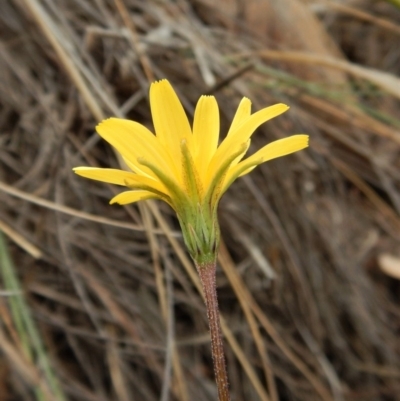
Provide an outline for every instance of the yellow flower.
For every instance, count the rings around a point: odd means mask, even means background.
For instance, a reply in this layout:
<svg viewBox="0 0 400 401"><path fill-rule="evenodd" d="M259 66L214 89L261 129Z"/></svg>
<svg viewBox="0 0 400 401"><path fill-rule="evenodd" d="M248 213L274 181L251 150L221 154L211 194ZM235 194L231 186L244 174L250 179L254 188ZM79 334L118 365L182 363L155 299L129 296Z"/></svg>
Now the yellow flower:
<svg viewBox="0 0 400 401"><path fill-rule="evenodd" d="M220 124L218 106L214 96L201 96L195 110L193 127L191 127L183 107L169 82L165 79L152 84L150 90L150 102L155 134L137 122L116 118L110 118L100 123L96 128L97 132L118 151L131 171L103 168L79 167L74 168L75 173L84 177L113 184L124 186L130 189L114 197L109 203L127 204L150 198L156 198L164 200L176 211L183 230L184 237L193 258L201 252L213 253L218 245L219 231L216 216L216 209L220 198L230 185L240 176L247 174L255 167L263 162L301 150L308 146L308 135L296 135L275 141L265 146L246 159L242 160L249 147L251 136L260 125L286 111L289 107L280 103L251 114L251 101L244 97L239 105L226 138L218 145Z"/></svg>

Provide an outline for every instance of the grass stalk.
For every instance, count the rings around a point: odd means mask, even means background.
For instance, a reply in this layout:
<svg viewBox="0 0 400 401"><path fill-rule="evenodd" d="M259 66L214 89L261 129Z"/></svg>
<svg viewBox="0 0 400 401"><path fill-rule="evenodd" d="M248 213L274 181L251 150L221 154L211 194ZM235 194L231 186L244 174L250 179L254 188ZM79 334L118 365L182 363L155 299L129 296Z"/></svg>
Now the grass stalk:
<svg viewBox="0 0 400 401"><path fill-rule="evenodd" d="M49 389L57 401L65 401L66 399L54 371L52 367L42 340L24 296L22 287L17 275L16 270L8 250L7 244L1 231L0 232L0 271L3 279L5 290L9 291L13 294L8 299L13 319L21 342L22 348L26 358L37 365L41 371ZM38 386L34 390L37 401L45 401L45 395Z"/></svg>

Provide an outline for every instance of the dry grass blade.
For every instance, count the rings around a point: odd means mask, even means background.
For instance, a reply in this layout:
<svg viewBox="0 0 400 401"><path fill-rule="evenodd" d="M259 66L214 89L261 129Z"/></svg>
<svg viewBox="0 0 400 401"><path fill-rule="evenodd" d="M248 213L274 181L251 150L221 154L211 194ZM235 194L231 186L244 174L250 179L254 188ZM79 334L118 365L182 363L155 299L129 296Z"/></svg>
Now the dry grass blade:
<svg viewBox="0 0 400 401"><path fill-rule="evenodd" d="M312 65L318 65L342 71L352 75L357 78L361 78L369 81L388 93L399 99L400 99L400 79L392 74L387 73L374 69L358 65L345 61L313 54L289 51L279 51L263 50L258 52L240 54L241 57L258 56L273 60L285 61L289 61L298 65L299 64L304 63Z"/></svg>
<svg viewBox="0 0 400 401"><path fill-rule="evenodd" d="M354 7L348 6L344 4L338 3L328 0L322 0L322 3L328 7L337 11L345 13L361 20L366 21L388 30L397 34L400 34L400 26L387 20L387 19L377 17Z"/></svg>
<svg viewBox="0 0 400 401"><path fill-rule="evenodd" d="M39 248L32 244L17 232L11 227L5 223L0 220L0 230L17 244L34 258L38 259L42 257L42 253Z"/></svg>
<svg viewBox="0 0 400 401"><path fill-rule="evenodd" d="M35 19L47 38L55 49L59 57L62 64L66 69L76 86L81 92L83 97L87 103L93 114L98 120L104 119L104 114L101 108L91 92L88 88L86 83L80 72L76 67L76 64L71 56L62 45L62 38L63 36L38 0L22 0L27 8Z"/></svg>
<svg viewBox="0 0 400 401"><path fill-rule="evenodd" d="M286 345L277 331L273 327L267 316L262 312L261 308L257 305L233 268L230 262L230 258L225 247L223 245L221 252L221 266L222 266L238 296L241 301L242 306L247 305L244 307L251 309L264 328L281 350L293 363L299 370L313 385L322 399L326 401L332 400L332 398L325 387L313 374L307 367Z"/></svg>
<svg viewBox="0 0 400 401"><path fill-rule="evenodd" d="M26 193L4 183L0 183L0 190L11 195L18 197L27 201L30 203L45 207L46 208L83 219L99 223L132 230L142 231L146 230L143 227L130 223L126 223L83 212L66 206L62 205L43 199L31 194ZM160 232L158 229L156 232Z"/></svg>

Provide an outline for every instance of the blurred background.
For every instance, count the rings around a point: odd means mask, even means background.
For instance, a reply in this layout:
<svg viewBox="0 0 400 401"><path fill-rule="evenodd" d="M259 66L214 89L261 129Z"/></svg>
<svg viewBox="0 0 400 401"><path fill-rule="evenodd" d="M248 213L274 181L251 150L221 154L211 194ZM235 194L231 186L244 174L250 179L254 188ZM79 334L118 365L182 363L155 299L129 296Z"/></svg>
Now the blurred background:
<svg viewBox="0 0 400 401"><path fill-rule="evenodd" d="M232 399L251 401L381 401L399 400L400 388L400 161L400 2L396 0L173 0L14 0L0 2L0 231L0 401L116 401L197 401L216 400L206 313L199 291L197 275L185 250L174 212L165 204L151 201L125 207L107 204L120 189L80 178L71 172L73 166L119 167L113 151L93 131L97 123L108 116L127 117L152 128L148 99L149 82L166 77L176 89L190 118L199 95L214 94L220 106L221 138L225 135L241 97L251 98L254 111L280 101L291 106L290 111L257 129L249 153L278 138L305 132L311 136L310 149L262 165L230 188L220 204L222 239L217 279Z"/></svg>

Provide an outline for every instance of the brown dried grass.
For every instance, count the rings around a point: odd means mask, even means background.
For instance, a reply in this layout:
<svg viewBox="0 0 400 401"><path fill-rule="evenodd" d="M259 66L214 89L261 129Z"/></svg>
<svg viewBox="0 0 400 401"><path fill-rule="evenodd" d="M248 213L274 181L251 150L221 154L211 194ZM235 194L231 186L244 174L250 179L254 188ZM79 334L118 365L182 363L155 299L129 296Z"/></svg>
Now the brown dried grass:
<svg viewBox="0 0 400 401"><path fill-rule="evenodd" d="M290 112L260 129L254 137L254 149L268 141L302 131L311 134L311 149L257 168L251 175L234 184L221 202L220 217L224 244L220 251L218 282L233 400L395 400L400 390L399 282L381 273L378 261L381 254L397 255L400 236L399 93L399 10L387 3L363 0L342 2L286 0L212 1L68 0L17 0L0 3L0 229L14 242L10 247L31 307L61 382L69 400L216 400L205 312L195 271L185 251L174 214L163 204L149 202L124 208L108 205L108 200L118 189L81 179L70 172L73 165L118 166L118 159L94 134L94 125L105 116L124 116L152 126L147 99L149 81L166 77L175 85L190 115L199 94L214 93L219 100L223 130L227 127L241 96L251 97L255 109L280 101L291 104ZM0 376L1 400L31 400L32 366L25 362L9 318L2 329Z"/></svg>

